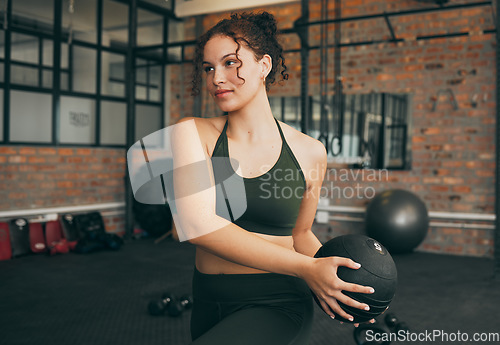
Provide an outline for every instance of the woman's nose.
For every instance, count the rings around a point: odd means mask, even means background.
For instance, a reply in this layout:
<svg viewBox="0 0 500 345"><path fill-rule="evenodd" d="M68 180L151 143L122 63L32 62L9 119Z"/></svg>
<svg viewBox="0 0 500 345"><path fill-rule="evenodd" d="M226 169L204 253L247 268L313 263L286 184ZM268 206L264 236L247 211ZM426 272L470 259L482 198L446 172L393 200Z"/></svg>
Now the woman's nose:
<svg viewBox="0 0 500 345"><path fill-rule="evenodd" d="M215 69L214 72L213 79L213 83L216 85L218 85L225 82L225 76L224 72L220 69Z"/></svg>

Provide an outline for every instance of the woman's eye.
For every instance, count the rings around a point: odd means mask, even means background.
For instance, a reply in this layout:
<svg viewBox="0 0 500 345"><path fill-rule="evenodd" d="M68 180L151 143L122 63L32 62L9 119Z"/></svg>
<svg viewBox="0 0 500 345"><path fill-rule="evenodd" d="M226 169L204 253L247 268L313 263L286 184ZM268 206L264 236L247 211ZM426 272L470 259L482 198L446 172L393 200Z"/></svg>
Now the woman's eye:
<svg viewBox="0 0 500 345"><path fill-rule="evenodd" d="M213 70L213 67L207 66L208 67L204 67L205 74L206 73L207 73Z"/></svg>
<svg viewBox="0 0 500 345"><path fill-rule="evenodd" d="M226 60L226 65L229 66L230 66L234 65L238 62L233 60L228 60L227 62Z"/></svg>

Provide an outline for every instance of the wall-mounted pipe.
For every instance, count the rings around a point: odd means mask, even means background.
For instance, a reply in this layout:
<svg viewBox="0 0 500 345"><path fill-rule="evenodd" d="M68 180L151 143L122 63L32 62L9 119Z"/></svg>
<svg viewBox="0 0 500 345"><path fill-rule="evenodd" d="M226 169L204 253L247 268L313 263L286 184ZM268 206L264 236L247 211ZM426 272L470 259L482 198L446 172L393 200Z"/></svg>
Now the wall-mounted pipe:
<svg viewBox="0 0 500 345"><path fill-rule="evenodd" d="M429 224L429 227L434 228L453 228L470 229L495 230L495 225L491 224L487 224L467 223L462 222L458 223L454 222L435 222L431 221ZM328 216L328 221L335 221L348 222L361 223L365 221L365 219L360 217L340 216ZM325 223L323 222L317 222L320 223Z"/></svg>
<svg viewBox="0 0 500 345"><path fill-rule="evenodd" d="M434 219L462 220L488 221L493 222L496 218L495 214L468 213L450 212L441 212L429 211L429 218ZM365 207L338 206L332 205L323 205L319 204L317 210L319 212L332 212L354 214L365 213L366 209Z"/></svg>
<svg viewBox="0 0 500 345"><path fill-rule="evenodd" d="M95 211L106 212L110 212L110 210L115 210L120 209L119 214L125 214L124 210L125 206L125 202L117 202L113 203L108 203L73 206L56 207L50 208L28 209L20 210L0 211L0 220L5 220L20 217L37 219L43 221L53 220L53 215L69 213L79 213Z"/></svg>

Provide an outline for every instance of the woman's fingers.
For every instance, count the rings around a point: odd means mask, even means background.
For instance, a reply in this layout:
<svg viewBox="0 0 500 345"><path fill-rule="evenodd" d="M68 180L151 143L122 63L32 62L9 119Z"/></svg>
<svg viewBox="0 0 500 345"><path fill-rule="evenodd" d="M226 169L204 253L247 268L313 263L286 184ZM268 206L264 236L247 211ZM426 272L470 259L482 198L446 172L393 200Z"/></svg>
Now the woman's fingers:
<svg viewBox="0 0 500 345"><path fill-rule="evenodd" d="M328 303L324 303L330 308L326 309L322 304L324 311L328 310L327 314L331 316L330 317L334 318L334 316L332 312L333 311L338 315L343 318L348 320L353 321L353 316L349 314L341 308L336 299L332 298L328 298Z"/></svg>
<svg viewBox="0 0 500 345"><path fill-rule="evenodd" d="M339 278L336 273L338 267L343 266L352 269L358 269L362 266L349 258L337 257L332 257L328 258L318 258L316 262L318 270L311 277L311 284L317 292L318 299L322 308L330 317L335 318L334 313L347 320L353 321L354 317L341 308L339 303L359 309L367 311L370 309L367 304L359 302L343 293L345 291L359 293L370 294L375 291L372 287L346 282ZM316 280L315 277L322 277L328 278L323 282ZM324 285L325 281L328 285Z"/></svg>
<svg viewBox="0 0 500 345"><path fill-rule="evenodd" d="M336 318L334 313L343 318L349 320L353 321L353 317L343 310L337 302L336 298L330 297L327 297L323 298L318 298L318 300L322 308L325 312L327 314L333 319L335 319Z"/></svg>
<svg viewBox="0 0 500 345"><path fill-rule="evenodd" d="M369 305L364 303L359 302L351 298L340 292L334 296L338 301L348 306L363 310L368 311L370 310Z"/></svg>
<svg viewBox="0 0 500 345"><path fill-rule="evenodd" d="M336 266L344 266L353 269L358 269L362 266L358 263L357 263L351 259L342 257L332 257L332 259L334 262Z"/></svg>
<svg viewBox="0 0 500 345"><path fill-rule="evenodd" d="M331 309L330 309L328 304L323 300L320 300L320 304L322 308L325 312L328 315L333 319L335 319L335 316Z"/></svg>
<svg viewBox="0 0 500 345"><path fill-rule="evenodd" d="M352 306L360 309L369 310L368 305L361 303L357 302L356 301L357 305L352 304L348 304L350 300L355 301L342 294L343 296L347 297L348 300L342 301L343 298L327 298L328 303L324 300L320 300L320 303L324 311L333 319L335 318L334 312L339 316L347 320L352 321L354 320L354 317L341 308L337 301L339 301L344 304L348 305L352 305ZM376 319L371 319L368 323L374 323ZM359 305L363 307L359 307ZM368 307L368 309L365 308Z"/></svg>
<svg viewBox="0 0 500 345"><path fill-rule="evenodd" d="M364 286L356 284L346 282L338 278L342 282L339 287L339 289L347 291L362 293L373 293L374 289L371 287ZM358 269L362 266L360 264L353 261L352 259L340 257L333 257L334 263L337 266L344 266L353 269Z"/></svg>
<svg viewBox="0 0 500 345"><path fill-rule="evenodd" d="M339 285L340 290L354 292L358 293L371 294L375 292L375 291L372 287L359 285L357 284L346 282L341 280L342 283L340 284Z"/></svg>

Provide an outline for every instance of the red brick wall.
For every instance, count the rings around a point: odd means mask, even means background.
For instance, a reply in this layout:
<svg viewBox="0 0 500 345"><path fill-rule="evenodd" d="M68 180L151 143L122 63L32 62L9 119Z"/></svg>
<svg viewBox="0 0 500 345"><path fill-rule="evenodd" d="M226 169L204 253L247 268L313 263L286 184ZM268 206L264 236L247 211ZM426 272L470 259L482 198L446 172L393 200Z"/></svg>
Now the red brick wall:
<svg viewBox="0 0 500 345"><path fill-rule="evenodd" d="M491 6L391 17L390 19L397 37L405 40L397 43L380 43L342 48L342 71L345 93L360 93L380 92L407 93L412 95L412 169L408 171L392 171L375 181L352 176L346 181L334 180L331 173L325 180L324 187L357 188L365 191L401 188L415 192L426 204L430 211L490 214L494 213L494 162L495 94L495 35L482 32L494 28ZM493 256L493 230L446 227L431 227L427 237L418 250L466 255ZM342 43L390 39L390 32L383 18L342 23ZM428 7L431 5L414 1L398 1L351 0L343 2L343 17ZM300 55L295 53L285 56L290 72L290 80L283 86L276 86L270 91L270 96L300 96ZM277 17L280 29L289 28L300 15L300 4L295 3L264 8ZM363 231L362 223L332 222L328 225L315 225L315 231L322 240L341 233ZM319 92L319 50L311 50L309 66L310 94ZM371 199L367 197L341 198L331 195L330 204L346 206L365 206ZM178 71L172 69L172 93L179 95L181 88L189 89L189 80L180 80ZM460 109L454 110L447 95L440 95L435 112L431 109L439 90L451 89ZM419 36L450 33L465 32L469 34L460 37L417 40ZM283 36L284 49L299 48L298 38L294 34ZM310 1L310 21L320 19L320 1ZM180 113L192 113L192 103L186 102L184 111L179 110L179 102L172 104L172 120ZM204 16L203 22L205 30L228 13ZM311 45L319 44L319 25L310 28ZM333 50L330 50L329 81L333 94ZM330 18L334 17L334 3L330 2ZM202 109L213 109L209 99ZM451 0L447 6L459 3ZM333 43L333 31L329 41Z"/></svg>
<svg viewBox="0 0 500 345"><path fill-rule="evenodd" d="M126 165L125 149L55 147L29 146L0 146L0 210L4 211L87 205L120 202L124 202L124 181ZM124 233L123 216L115 215L105 218L106 230L110 232Z"/></svg>

